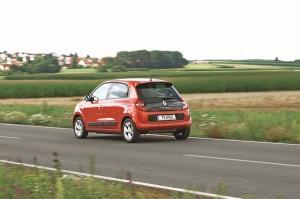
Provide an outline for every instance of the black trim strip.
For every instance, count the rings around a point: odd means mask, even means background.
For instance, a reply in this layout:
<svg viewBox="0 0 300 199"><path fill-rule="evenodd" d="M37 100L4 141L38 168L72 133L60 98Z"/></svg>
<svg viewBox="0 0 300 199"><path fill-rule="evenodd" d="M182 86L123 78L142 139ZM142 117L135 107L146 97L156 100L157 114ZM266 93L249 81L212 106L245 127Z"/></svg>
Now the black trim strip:
<svg viewBox="0 0 300 199"><path fill-rule="evenodd" d="M117 122L115 121L107 121L103 122L92 122L88 123L88 126L116 126L117 124Z"/></svg>

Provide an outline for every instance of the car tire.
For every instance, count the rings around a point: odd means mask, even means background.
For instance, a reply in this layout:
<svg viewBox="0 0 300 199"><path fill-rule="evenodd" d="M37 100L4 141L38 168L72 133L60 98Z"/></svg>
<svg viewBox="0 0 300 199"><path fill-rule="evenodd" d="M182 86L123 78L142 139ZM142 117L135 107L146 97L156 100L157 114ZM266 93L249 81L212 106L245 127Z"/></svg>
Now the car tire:
<svg viewBox="0 0 300 199"><path fill-rule="evenodd" d="M188 138L190 134L190 128L187 128L183 129L178 129L177 131L173 133L174 137L178 140L184 140Z"/></svg>
<svg viewBox="0 0 300 199"><path fill-rule="evenodd" d="M126 118L128 119L125 119L122 125L122 132L124 139L126 142L131 143L138 142L140 138L140 134L135 125L135 124L132 119Z"/></svg>
<svg viewBox="0 0 300 199"><path fill-rule="evenodd" d="M80 139L84 139L87 138L88 134L88 133L85 128L84 123L82 118L78 116L79 117L76 117L73 123L73 130L76 137L76 138Z"/></svg>

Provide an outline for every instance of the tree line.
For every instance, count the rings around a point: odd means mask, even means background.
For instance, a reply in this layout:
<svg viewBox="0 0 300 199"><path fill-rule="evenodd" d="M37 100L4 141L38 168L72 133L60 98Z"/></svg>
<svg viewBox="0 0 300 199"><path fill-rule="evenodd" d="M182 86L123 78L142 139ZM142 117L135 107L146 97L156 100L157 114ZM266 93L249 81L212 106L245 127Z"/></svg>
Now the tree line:
<svg viewBox="0 0 300 199"><path fill-rule="evenodd" d="M175 51L162 51L156 50L152 51L142 50L137 51L122 51L117 53L116 57L106 57L102 58L102 66L98 69L102 70L111 69L111 71L126 71L126 68L148 68L152 69L167 68L179 68L189 63L183 56L181 52ZM19 71L29 73L58 73L61 69L57 57L51 54L47 54L45 55L37 56L35 60L26 62L22 66L18 67L12 67L12 71ZM80 68L77 66L78 58L78 54L71 54L72 62L69 67L72 68Z"/></svg>
<svg viewBox="0 0 300 199"><path fill-rule="evenodd" d="M184 66L189 63L188 62L183 56L181 52L175 51L163 51L155 50L151 51L143 50L140 50L136 51L122 51L117 53L116 57L106 57L102 58L102 62L104 66L104 67L125 66L123 67L134 68L179 68Z"/></svg>
<svg viewBox="0 0 300 199"><path fill-rule="evenodd" d="M18 70L23 72L34 73L56 73L60 71L61 70L61 66L59 65L57 57L56 57L51 54L47 54L43 56L37 56L35 60L24 63Z"/></svg>

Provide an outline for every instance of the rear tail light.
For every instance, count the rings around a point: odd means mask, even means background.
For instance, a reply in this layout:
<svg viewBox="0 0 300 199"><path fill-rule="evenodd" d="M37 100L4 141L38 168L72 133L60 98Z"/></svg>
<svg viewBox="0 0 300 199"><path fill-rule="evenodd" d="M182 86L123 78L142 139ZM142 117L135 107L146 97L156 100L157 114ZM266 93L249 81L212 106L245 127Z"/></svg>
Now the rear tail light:
<svg viewBox="0 0 300 199"><path fill-rule="evenodd" d="M188 108L188 104L187 103L183 101L183 103L182 101L183 107L181 108L186 109Z"/></svg>
<svg viewBox="0 0 300 199"><path fill-rule="evenodd" d="M135 104L136 108L139 110L145 111L146 110L144 102L142 100L138 100Z"/></svg>

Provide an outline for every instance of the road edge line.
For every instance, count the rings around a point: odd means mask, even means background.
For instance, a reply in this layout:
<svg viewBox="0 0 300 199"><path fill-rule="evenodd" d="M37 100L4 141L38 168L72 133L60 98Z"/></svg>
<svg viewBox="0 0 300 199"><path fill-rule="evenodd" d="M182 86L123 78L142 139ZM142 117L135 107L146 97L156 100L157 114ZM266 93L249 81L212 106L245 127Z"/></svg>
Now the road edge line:
<svg viewBox="0 0 300 199"><path fill-rule="evenodd" d="M98 175L94 175L86 173L79 172L68 170L61 170L61 172L74 175L81 176L89 177L91 176L98 179L110 181L125 183L131 183L131 184L150 188L154 188L184 193L188 193L200 196L204 196L208 197L224 199L242 199L240 198L234 197L209 193L205 192L196 191L185 189L172 187L154 184L144 182L127 180L125 179L110 177ZM25 163L3 160L0 159L0 163L18 165L32 168L36 168L50 171L54 171L57 169L51 167L41 166Z"/></svg>

